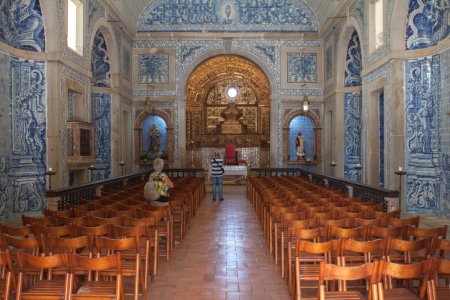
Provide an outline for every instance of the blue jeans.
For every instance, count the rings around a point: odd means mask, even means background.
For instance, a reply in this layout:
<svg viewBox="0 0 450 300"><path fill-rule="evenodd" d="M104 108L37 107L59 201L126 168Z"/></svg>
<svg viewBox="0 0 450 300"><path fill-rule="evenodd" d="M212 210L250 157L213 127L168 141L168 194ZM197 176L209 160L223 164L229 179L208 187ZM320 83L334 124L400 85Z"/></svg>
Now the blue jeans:
<svg viewBox="0 0 450 300"><path fill-rule="evenodd" d="M220 187L219 188L219 199L223 199L223 191L222 182L222 178L221 176L219 177L212 177L212 188L213 198L215 201L216 197L216 186Z"/></svg>

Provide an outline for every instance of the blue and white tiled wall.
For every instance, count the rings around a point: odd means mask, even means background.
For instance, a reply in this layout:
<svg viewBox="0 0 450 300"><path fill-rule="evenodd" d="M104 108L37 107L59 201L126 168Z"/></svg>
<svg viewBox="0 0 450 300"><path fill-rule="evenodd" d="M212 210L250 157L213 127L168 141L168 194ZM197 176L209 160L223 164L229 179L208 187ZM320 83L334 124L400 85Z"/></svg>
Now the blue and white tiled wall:
<svg viewBox="0 0 450 300"><path fill-rule="evenodd" d="M0 155L0 220L12 217L13 215L32 212L41 212L45 204L45 167L46 145L46 63L42 61L33 61L16 58L0 52L0 82L3 93L0 93L0 130L1 134Z"/></svg>
<svg viewBox="0 0 450 300"><path fill-rule="evenodd" d="M441 156L442 177L441 196L441 206L444 213L448 216L450 215L450 114L450 49L449 49L441 53L441 89L440 114L440 128Z"/></svg>
<svg viewBox="0 0 450 300"><path fill-rule="evenodd" d="M440 201L442 172L440 160L441 149L439 131L440 81L440 55L407 60L405 64L406 97L405 106L405 134L407 174L406 181L406 206L408 211L438 214L445 213L442 209Z"/></svg>
<svg viewBox="0 0 450 300"><path fill-rule="evenodd" d="M303 136L304 140L304 144L305 160L314 160L314 148L315 140L314 129L314 125L313 120L306 116L297 116L290 122L289 127L289 160L297 160L296 149L296 138L299 132L301 132Z"/></svg>
<svg viewBox="0 0 450 300"><path fill-rule="evenodd" d="M361 181L361 172L354 167L361 163L361 93L346 93L344 97L344 178L356 181ZM361 86L362 82L361 73L361 47L358 35L356 29L352 34L349 41L347 51L345 67L344 82L344 87L352 87Z"/></svg>
<svg viewBox="0 0 450 300"><path fill-rule="evenodd" d="M103 87L111 87L111 83L110 64L106 42L102 33L98 31L94 38L92 53L92 59L91 68L93 79L92 79L94 86Z"/></svg>
<svg viewBox="0 0 450 300"><path fill-rule="evenodd" d="M448 22L450 14L450 5L449 1L415 0L410 0L409 2L406 32L406 49L411 50L431 47L437 45L439 41L443 40L450 35L450 23Z"/></svg>
<svg viewBox="0 0 450 300"><path fill-rule="evenodd" d="M94 156L96 172L95 173L96 180L100 180L110 178L111 174L111 94L101 93L93 93L92 98L94 133Z"/></svg>
<svg viewBox="0 0 450 300"><path fill-rule="evenodd" d="M45 40L44 25L39 0L4 0L0 2L0 41L19 49L30 51L41 52L45 52Z"/></svg>
<svg viewBox="0 0 450 300"><path fill-rule="evenodd" d="M361 181L361 174L359 170L355 169L356 165L361 164L361 93L346 93L344 101L344 121L345 125L344 138L344 178L356 181Z"/></svg>

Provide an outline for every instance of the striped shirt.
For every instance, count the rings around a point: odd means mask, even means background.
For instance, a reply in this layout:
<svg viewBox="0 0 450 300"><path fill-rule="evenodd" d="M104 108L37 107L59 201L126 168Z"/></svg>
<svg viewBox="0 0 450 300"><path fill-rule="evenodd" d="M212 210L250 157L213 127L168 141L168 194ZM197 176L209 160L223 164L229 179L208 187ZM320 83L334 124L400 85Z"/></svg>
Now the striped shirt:
<svg viewBox="0 0 450 300"><path fill-rule="evenodd" d="M214 177L220 177L223 175L222 172L221 168L223 167L223 159L219 158L214 158L211 160L212 172L211 170L211 175Z"/></svg>

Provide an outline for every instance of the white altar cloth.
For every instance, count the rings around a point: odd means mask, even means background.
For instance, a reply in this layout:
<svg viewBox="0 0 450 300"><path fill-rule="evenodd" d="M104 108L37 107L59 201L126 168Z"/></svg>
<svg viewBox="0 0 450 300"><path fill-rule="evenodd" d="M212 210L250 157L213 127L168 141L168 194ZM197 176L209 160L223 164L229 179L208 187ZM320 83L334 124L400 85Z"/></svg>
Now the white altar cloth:
<svg viewBox="0 0 450 300"><path fill-rule="evenodd" d="M246 178L248 173L248 169L246 165L225 165L223 166L224 170L224 176L230 175L231 176L238 176ZM208 172L208 181L212 180L211 179L211 174L212 170L211 165L209 165Z"/></svg>

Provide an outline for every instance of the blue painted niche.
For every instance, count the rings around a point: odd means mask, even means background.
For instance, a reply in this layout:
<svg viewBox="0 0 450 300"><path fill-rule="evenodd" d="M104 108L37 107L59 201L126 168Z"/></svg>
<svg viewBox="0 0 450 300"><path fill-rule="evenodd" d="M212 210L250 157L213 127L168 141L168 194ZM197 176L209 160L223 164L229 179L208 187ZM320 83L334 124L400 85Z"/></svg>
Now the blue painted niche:
<svg viewBox="0 0 450 300"><path fill-rule="evenodd" d="M141 158L146 159L152 160L158 157L165 159L167 159L167 125L163 118L159 116L149 116L143 120L142 125L142 129ZM154 127L159 133L159 147L151 149L152 139L151 134Z"/></svg>
<svg viewBox="0 0 450 300"><path fill-rule="evenodd" d="M297 160L296 149L296 138L299 132L301 132L304 138L304 144L305 160L314 160L315 139L314 136L314 123L312 119L306 116L298 116L293 118L289 125L290 130L289 131L289 160Z"/></svg>

